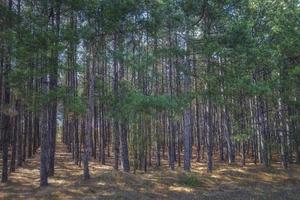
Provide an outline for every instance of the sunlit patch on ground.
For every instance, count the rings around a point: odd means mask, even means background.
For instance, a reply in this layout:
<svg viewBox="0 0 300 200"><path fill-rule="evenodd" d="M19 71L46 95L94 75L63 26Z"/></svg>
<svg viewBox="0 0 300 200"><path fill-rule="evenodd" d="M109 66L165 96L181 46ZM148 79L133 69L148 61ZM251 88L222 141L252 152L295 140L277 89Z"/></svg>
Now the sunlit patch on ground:
<svg viewBox="0 0 300 200"><path fill-rule="evenodd" d="M188 187L178 186L170 186L169 189L170 191L181 192L192 192L195 190L193 189Z"/></svg>

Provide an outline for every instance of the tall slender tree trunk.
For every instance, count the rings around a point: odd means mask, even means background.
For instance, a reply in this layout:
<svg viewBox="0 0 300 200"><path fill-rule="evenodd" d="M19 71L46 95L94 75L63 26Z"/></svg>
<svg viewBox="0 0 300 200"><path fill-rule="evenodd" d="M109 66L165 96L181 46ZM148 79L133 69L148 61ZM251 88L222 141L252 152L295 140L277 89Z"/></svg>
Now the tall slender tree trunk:
<svg viewBox="0 0 300 200"><path fill-rule="evenodd" d="M268 140L266 123L266 114L265 103L262 97L258 97L258 102L257 100L258 105L256 106L258 106L257 111L258 109L258 117L260 132L259 130L260 145L261 155L262 161L266 167L269 167L270 164L268 154Z"/></svg>
<svg viewBox="0 0 300 200"><path fill-rule="evenodd" d="M11 144L12 148L11 153L10 172L15 172L16 166L16 161L17 145L17 117L12 118L13 128L12 132L13 132Z"/></svg>
<svg viewBox="0 0 300 200"><path fill-rule="evenodd" d="M106 139L105 141L106 136L105 131L106 133L106 124L107 124L105 119L104 118L104 109L103 111L104 107L102 103L102 107L101 116L102 114L101 121L102 121L101 125L102 127L101 134L98 135L101 135L101 141L100 139L101 149L101 162L104 166L106 162L105 153Z"/></svg>
<svg viewBox="0 0 300 200"><path fill-rule="evenodd" d="M94 97L95 77L95 52L95 48L93 45L90 47L90 52L89 61L87 69L88 90L88 98L87 105L88 103L88 108L86 116L86 128L84 138L84 153L83 157L84 173L84 179L86 180L90 178L89 167L89 160L91 156L91 147L92 126L94 110Z"/></svg>
<svg viewBox="0 0 300 200"><path fill-rule="evenodd" d="M59 53L57 49L58 47L57 47L59 42L60 20L60 3L56 2L56 4L52 6L53 17L52 18L52 28L55 33L55 47L56 49L52 50L52 58L53 68L51 72L50 78L50 82L49 87L51 91L55 91L57 87L58 81L57 79L58 75L58 59ZM49 125L50 135L49 140L50 138L49 163L49 167L48 172L49 176L53 176L54 174L55 157L56 137L57 119L56 121L57 115L57 100L56 97L50 105L49 114Z"/></svg>
<svg viewBox="0 0 300 200"><path fill-rule="evenodd" d="M184 113L184 120L183 118L184 124L184 170L186 171L190 171L191 163L191 137L192 137L191 132L191 108L189 105L185 108ZM191 81L189 75L190 71L190 67L189 48L189 32L190 31L186 30L186 38L185 38L187 54L186 57L186 72L184 75L184 92L185 96L188 96L189 94L190 89L191 85Z"/></svg>
<svg viewBox="0 0 300 200"><path fill-rule="evenodd" d="M31 158L32 156L32 150L33 138L32 123L32 113L30 110L28 114L29 115L28 118L28 149L27 147L28 153L28 157Z"/></svg>
<svg viewBox="0 0 300 200"><path fill-rule="evenodd" d="M130 168L129 164L128 151L127 137L128 131L126 124L127 123L122 122L121 125L121 138L120 136L121 142L121 151L122 165L123 169L125 172L129 172Z"/></svg>
<svg viewBox="0 0 300 200"><path fill-rule="evenodd" d="M200 162L201 157L200 153L201 149L201 134L200 117L200 108L201 110L200 105L199 99L197 96L196 101L196 132L197 144L197 148L196 152L197 152L196 158L197 162Z"/></svg>
<svg viewBox="0 0 300 200"><path fill-rule="evenodd" d="M23 155L22 151L23 141L22 133L21 116L22 118L21 111L21 107L20 102L18 99L16 102L16 111L17 113L15 126L17 137L17 166L20 167L22 166L23 161L22 157Z"/></svg>
<svg viewBox="0 0 300 200"><path fill-rule="evenodd" d="M206 131L207 155L207 170L208 172L212 172L212 168L213 168L212 164L213 148L213 110L212 99L211 101L212 96L209 95L207 98L206 102L205 115L206 127ZM207 62L207 74L210 75L212 74L211 63L210 65L210 60L208 57ZM209 93L212 88L210 82L207 82L205 86L205 88Z"/></svg>
<svg viewBox="0 0 300 200"><path fill-rule="evenodd" d="M119 133L119 121L116 119L115 118L113 123L114 127L114 169L117 170L118 170L119 162L119 144L120 140ZM114 64L113 62L114 72L114 78L113 85L114 95L116 99L117 100L118 100L119 84L119 71L118 62L116 58L114 58ZM118 37L116 33L115 32L114 39L114 51L117 52L118 44ZM115 113L116 115L117 111L115 108Z"/></svg>
<svg viewBox="0 0 300 200"><path fill-rule="evenodd" d="M278 99L278 111L279 129L280 145L281 160L283 168L286 169L287 169L288 165L288 158L287 141L287 132L285 124L285 120L282 102L282 100L280 96Z"/></svg>
<svg viewBox="0 0 300 200"><path fill-rule="evenodd" d="M212 115L212 104L211 100L207 100L206 111L206 124L207 142L207 170L208 172L212 172L212 165L213 147L213 143L212 145L213 139L213 132Z"/></svg>
<svg viewBox="0 0 300 200"><path fill-rule="evenodd" d="M43 109L41 112L41 123L40 127L41 133L41 144L40 163L40 186L47 186L48 184L48 170L49 152L50 148L48 147L50 146L49 142L49 138L48 119L48 111L47 109ZM45 74L42 79L41 90L42 94L46 96L48 95L48 78L47 74Z"/></svg>
<svg viewBox="0 0 300 200"><path fill-rule="evenodd" d="M226 103L227 98L224 95L224 89L225 91L224 84L224 70L221 58L219 62L221 67L220 69L221 83L220 89L222 98L223 99L225 103L226 104L222 106L221 120L222 126L221 124L222 129L227 145L228 159L228 163L231 164L235 162L235 155L233 143L232 144L231 131L230 118L228 110Z"/></svg>
<svg viewBox="0 0 300 200"><path fill-rule="evenodd" d="M8 154L9 138L11 133L11 129L10 108L10 90L8 76L11 69L10 59L8 55L9 55L10 50L8 48L7 56L5 60L3 76L3 83L4 87L3 102L2 108L4 111L2 115L2 126L1 124L2 130L2 177L1 181L3 182L7 182L8 180ZM11 6L10 4L10 8L11 10Z"/></svg>

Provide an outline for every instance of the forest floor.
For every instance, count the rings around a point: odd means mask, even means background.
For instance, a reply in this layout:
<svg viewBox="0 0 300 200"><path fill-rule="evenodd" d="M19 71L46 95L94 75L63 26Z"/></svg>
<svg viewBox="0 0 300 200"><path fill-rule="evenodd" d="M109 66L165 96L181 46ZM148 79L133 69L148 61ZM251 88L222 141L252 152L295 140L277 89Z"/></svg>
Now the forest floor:
<svg viewBox="0 0 300 200"><path fill-rule="evenodd" d="M248 163L246 167L240 167L238 164L229 166L227 164L218 162L215 164L213 173L209 175L206 171L206 163L192 163L192 172L189 174L185 173L181 168L174 171L169 171L166 163L161 170L157 169L153 169L146 173L138 172L135 174L114 171L111 166L103 166L96 162L92 162L90 166L91 175L91 179L87 181L82 180L82 168L72 163L71 153L67 153L65 146L59 143L57 147L55 171L55 176L49 179L49 186L44 188L39 188L39 153L36 154L34 158L28 159L22 168L18 168L15 173L10 174L8 183L4 184L0 182L0 199L20 199L24 200L37 199L127 199L131 200L140 199L180 199L184 200L191 199L270 199L300 199L300 166L291 165L289 170L282 170L280 164L273 164L271 169L266 169L260 165L255 165Z"/></svg>

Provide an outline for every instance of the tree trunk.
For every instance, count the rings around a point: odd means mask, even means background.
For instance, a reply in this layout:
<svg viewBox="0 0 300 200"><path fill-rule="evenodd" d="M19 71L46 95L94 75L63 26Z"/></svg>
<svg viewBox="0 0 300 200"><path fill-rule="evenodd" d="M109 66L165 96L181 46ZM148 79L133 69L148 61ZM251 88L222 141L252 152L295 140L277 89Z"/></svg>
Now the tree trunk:
<svg viewBox="0 0 300 200"><path fill-rule="evenodd" d="M87 100L88 107L86 117L86 130L84 140L84 153L83 157L84 173L84 179L86 180L90 178L89 169L89 161L91 154L91 147L92 126L94 110L94 98L95 76L95 57L94 59L95 53L95 47L93 46L91 47L90 48L90 57L89 64L87 68L88 91L88 102Z"/></svg>
<svg viewBox="0 0 300 200"><path fill-rule="evenodd" d="M268 154L268 142L266 122L266 114L265 103L261 96L258 99L258 109L257 107L258 112L258 116L260 132L259 131L260 137L260 146L262 162L264 163L265 167L269 167L270 164Z"/></svg>
<svg viewBox="0 0 300 200"><path fill-rule="evenodd" d="M213 137L212 116L212 104L211 100L209 100L207 101L206 110L206 124L207 142L207 170L208 172L212 172L212 165L213 147L213 143L212 145L213 140L212 135Z"/></svg>
<svg viewBox="0 0 300 200"><path fill-rule="evenodd" d="M3 74L4 78L3 79L4 90L3 107L5 107L5 112L3 112L2 117L2 132L2 177L1 181L3 182L7 182L8 180L8 151L9 139L11 132L11 122L9 110L10 102L10 92L8 76L11 67L9 58L7 58L6 61L5 66L5 70Z"/></svg>
<svg viewBox="0 0 300 200"><path fill-rule="evenodd" d="M287 136L286 132L287 132L285 124L285 120L283 108L281 96L280 98L279 96L278 101L278 112L279 128L280 146L281 159L282 165L284 169L287 169L288 165L288 159L287 142Z"/></svg>
<svg viewBox="0 0 300 200"><path fill-rule="evenodd" d="M33 134L32 129L32 113L31 111L27 114L29 115L28 118L28 157L31 158L32 156L32 145L33 137L32 132Z"/></svg>
<svg viewBox="0 0 300 200"><path fill-rule="evenodd" d="M10 172L15 172L16 166L16 160L17 144L17 117L14 117L12 121L13 125L13 132L11 144L12 148L11 157L10 168Z"/></svg>
<svg viewBox="0 0 300 200"><path fill-rule="evenodd" d="M125 172L129 172L130 170L128 154L128 150L127 137L127 131L128 133L127 127L123 121L121 124L121 138L120 136L121 144L121 156L123 169Z"/></svg>
<svg viewBox="0 0 300 200"><path fill-rule="evenodd" d="M40 186L47 186L48 184L48 173L49 149L50 151L48 124L48 111L47 109L43 109L41 113L41 124L40 128L41 132L41 144L40 163ZM42 79L42 91L44 95L47 95L48 91L48 87L47 89L48 84L47 79L47 75L45 75Z"/></svg>

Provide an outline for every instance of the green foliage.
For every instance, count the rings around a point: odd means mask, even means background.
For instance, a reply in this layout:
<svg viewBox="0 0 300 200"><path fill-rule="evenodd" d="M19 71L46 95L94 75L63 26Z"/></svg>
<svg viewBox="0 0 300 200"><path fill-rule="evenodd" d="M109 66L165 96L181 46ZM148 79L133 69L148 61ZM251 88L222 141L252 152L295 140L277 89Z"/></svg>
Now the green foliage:
<svg viewBox="0 0 300 200"><path fill-rule="evenodd" d="M185 186L192 187L200 187L202 185L196 174L190 173L186 173L182 176L180 176L179 180L180 184L187 185Z"/></svg>
<svg viewBox="0 0 300 200"><path fill-rule="evenodd" d="M238 142L241 142L249 140L251 138L252 134L248 132L244 132L240 133L231 137L233 137L233 141L234 140Z"/></svg>
<svg viewBox="0 0 300 200"><path fill-rule="evenodd" d="M52 14L52 3L46 6L45 1L35 1L34 5L25 0L20 15L0 4L0 41L1 45L0 52L4 60L11 60L11 70L3 75L8 77L13 100L20 100L27 110L39 111L52 102L63 103L66 112L82 115L86 112L89 78L86 72L90 64L96 68L94 102L105 107L105 118L122 119L132 125L139 120L147 122L165 112L176 120L181 120L183 111L190 105L194 106L194 101L197 97L201 103L212 102L217 111L226 104L232 118L233 140L240 142L248 140L254 131L243 128L241 119L236 119L243 109L236 105L243 99L251 100L255 97L266 99L272 108L276 108L278 97L282 97L284 105L288 107L288 121L296 124L299 120L299 102L300 68L299 64L300 46L299 2L295 1L266 0L242 1L222 1L186 0L182 1L166 0L93 0L89 1L79 0L53 1L61 7L59 31ZM58 79L58 85L45 92L41 90L41 79L47 76ZM78 80L77 89L66 86L71 72ZM133 126L133 144L140 140L138 127ZM183 84L185 75L192 79L191 85L185 92ZM197 184L197 178L186 176L187 185ZM114 81L117 77L119 82L117 92L114 87ZM124 71L125 77L118 77L121 73L120 67ZM245 111L243 118L248 119L250 114ZM95 47L95 52L90 52L90 46ZM132 151L137 151L140 146L136 145ZM273 117L276 109L269 111ZM191 63L187 66L188 55Z"/></svg>
<svg viewBox="0 0 300 200"><path fill-rule="evenodd" d="M65 105L67 110L70 112L75 114L76 115L81 115L85 114L86 110L85 104L83 102L84 100L82 98L78 97L74 97L69 103Z"/></svg>
<svg viewBox="0 0 300 200"><path fill-rule="evenodd" d="M164 110L169 110L176 109L178 105L178 102L176 98L165 95L156 96L152 95L145 95L137 90L132 90L134 91L129 91L125 95L122 101L112 105L114 109L118 111L114 114L116 115L123 118L129 119L134 118L138 115L140 114L149 115L155 115L156 112L160 112Z"/></svg>

